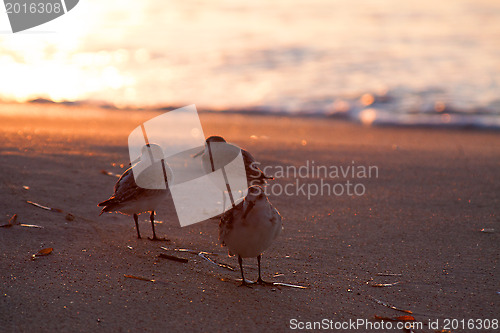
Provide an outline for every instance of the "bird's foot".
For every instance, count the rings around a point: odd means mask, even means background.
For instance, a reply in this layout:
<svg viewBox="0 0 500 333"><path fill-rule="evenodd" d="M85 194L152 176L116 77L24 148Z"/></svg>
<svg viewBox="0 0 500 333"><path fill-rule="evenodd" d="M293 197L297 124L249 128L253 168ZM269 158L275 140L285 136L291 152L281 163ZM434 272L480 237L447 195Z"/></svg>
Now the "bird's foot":
<svg viewBox="0 0 500 333"><path fill-rule="evenodd" d="M169 241L171 240L164 238L166 237L158 237L155 235L152 237L148 237L149 240L154 241Z"/></svg>
<svg viewBox="0 0 500 333"><path fill-rule="evenodd" d="M274 283L272 282L265 281L263 280L259 277L257 281L256 282L257 284L262 285L274 285Z"/></svg>
<svg viewBox="0 0 500 333"><path fill-rule="evenodd" d="M250 281L252 280L242 279L238 279L235 281L241 281L241 283L237 286L241 287L245 287L252 288L252 285L256 282Z"/></svg>
<svg viewBox="0 0 500 333"><path fill-rule="evenodd" d="M244 281L242 281L240 285L239 283L239 287L247 287L251 289L252 289L252 287L248 282Z"/></svg>

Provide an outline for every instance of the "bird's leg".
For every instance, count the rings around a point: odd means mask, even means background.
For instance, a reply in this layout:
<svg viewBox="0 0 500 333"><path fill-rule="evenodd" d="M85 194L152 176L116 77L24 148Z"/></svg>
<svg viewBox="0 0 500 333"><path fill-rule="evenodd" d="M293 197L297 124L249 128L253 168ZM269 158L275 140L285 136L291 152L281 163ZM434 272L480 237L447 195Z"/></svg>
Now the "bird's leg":
<svg viewBox="0 0 500 333"><path fill-rule="evenodd" d="M138 216L137 214L133 214L134 219L136 227L137 234L137 238L140 239L141 239L140 230L139 232Z"/></svg>
<svg viewBox="0 0 500 333"><path fill-rule="evenodd" d="M155 210L151 211L150 219L151 221L153 234L153 238L149 237L147 238L153 241L164 241L167 239L165 238L159 238L157 237L155 232L154 217L154 211Z"/></svg>
<svg viewBox="0 0 500 333"><path fill-rule="evenodd" d="M242 283L239 285L242 286L250 287L252 286L248 285L244 277L242 262L242 259L240 255L238 255L238 260L240 268L242 279Z"/></svg>
<svg viewBox="0 0 500 333"><path fill-rule="evenodd" d="M222 213L226 212L225 211L225 204L226 200L225 193L226 192L222 191L223 201L223 206Z"/></svg>
<svg viewBox="0 0 500 333"><path fill-rule="evenodd" d="M261 277L261 256L260 254L257 258L258 264L258 271L259 275L258 278L257 283L263 285L274 285L274 283L272 282L263 281Z"/></svg>

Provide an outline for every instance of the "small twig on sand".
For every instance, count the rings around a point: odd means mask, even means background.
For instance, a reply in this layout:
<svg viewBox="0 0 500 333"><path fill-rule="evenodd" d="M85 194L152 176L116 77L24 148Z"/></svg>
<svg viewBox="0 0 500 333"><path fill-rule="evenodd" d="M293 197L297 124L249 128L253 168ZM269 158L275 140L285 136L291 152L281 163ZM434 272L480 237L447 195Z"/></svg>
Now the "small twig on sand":
<svg viewBox="0 0 500 333"><path fill-rule="evenodd" d="M172 256L167 254L161 253L158 256L159 258L168 259L170 260L179 262L183 263L187 263L188 261L188 259L176 257L177 256Z"/></svg>
<svg viewBox="0 0 500 333"><path fill-rule="evenodd" d="M373 297L369 296L372 300L381 305L385 306L394 310L406 313L412 314L412 311L408 310L400 309L385 302L377 299Z"/></svg>
<svg viewBox="0 0 500 333"><path fill-rule="evenodd" d="M28 203L35 206L46 210L58 212L63 212L62 210L57 208L53 208L47 207L42 205L28 200L29 201L25 201Z"/></svg>
<svg viewBox="0 0 500 333"><path fill-rule="evenodd" d="M402 276L402 274L396 273L378 273L375 275L380 276Z"/></svg>
<svg viewBox="0 0 500 333"><path fill-rule="evenodd" d="M124 277L134 279L150 282L155 282L155 280L154 279L150 279L142 277L130 275L124 274Z"/></svg>
<svg viewBox="0 0 500 333"><path fill-rule="evenodd" d="M373 287L391 287L400 283L399 280L398 282L390 283L376 283L370 285Z"/></svg>
<svg viewBox="0 0 500 333"><path fill-rule="evenodd" d="M121 175L107 171L103 169L103 170L100 171L102 174L114 177L120 178L121 176Z"/></svg>
<svg viewBox="0 0 500 333"><path fill-rule="evenodd" d="M35 228L43 228L42 226L31 224L26 224L20 223L17 221L18 215L16 214L14 214L10 219L8 223L3 225L0 225L0 227L4 227L8 228L13 226L18 225L22 227Z"/></svg>
<svg viewBox="0 0 500 333"><path fill-rule="evenodd" d="M75 220L77 218L87 222L97 223L95 221L78 215L72 213L66 212L64 210L57 208L53 208L45 206L42 205L28 200L26 202L32 205L42 209L56 212L61 213L68 213L65 217L66 220L71 221Z"/></svg>
<svg viewBox="0 0 500 333"><path fill-rule="evenodd" d="M230 266L230 265L222 263L219 263L212 259L206 256L209 253L205 252L199 252L198 255L199 256L212 263L213 264L226 269L233 271L235 270L234 267Z"/></svg>
<svg viewBox="0 0 500 333"><path fill-rule="evenodd" d="M199 256L204 259L213 264L219 267L220 267L233 271L236 269L230 265L224 263L220 263L207 256L210 255L218 256L220 254L207 252L205 251L201 251L189 249L169 249L165 247L159 247L162 249L167 251L171 251L184 252Z"/></svg>
<svg viewBox="0 0 500 333"><path fill-rule="evenodd" d="M278 282L273 282L273 285L276 286L281 286L295 288L302 289L306 289L308 288L304 286L291 284Z"/></svg>
<svg viewBox="0 0 500 333"><path fill-rule="evenodd" d="M153 279L150 279L142 277L131 275L124 274L124 277L139 280L149 282L158 283L167 285L168 283L166 282Z"/></svg>
<svg viewBox="0 0 500 333"><path fill-rule="evenodd" d="M401 321L405 322L410 321L415 321L415 319L413 316L407 315L395 317L390 317L374 315L374 319L378 320L391 321Z"/></svg>

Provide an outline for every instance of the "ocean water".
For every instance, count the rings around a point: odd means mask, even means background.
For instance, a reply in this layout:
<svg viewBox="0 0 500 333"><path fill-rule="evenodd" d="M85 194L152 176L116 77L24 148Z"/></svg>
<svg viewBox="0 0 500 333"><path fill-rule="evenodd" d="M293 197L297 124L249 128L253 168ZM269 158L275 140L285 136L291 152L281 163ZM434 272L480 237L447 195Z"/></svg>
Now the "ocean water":
<svg viewBox="0 0 500 333"><path fill-rule="evenodd" d="M246 1L224 0L200 1L110 0L106 1L82 0L71 12L57 20L24 33L10 34L6 15L1 16L0 53L0 99L22 102L41 97L57 101L97 101L121 107L145 107L197 105L201 109L253 112L326 115L371 124L500 127L500 0L428 0L410 1L388 0L262 0Z"/></svg>

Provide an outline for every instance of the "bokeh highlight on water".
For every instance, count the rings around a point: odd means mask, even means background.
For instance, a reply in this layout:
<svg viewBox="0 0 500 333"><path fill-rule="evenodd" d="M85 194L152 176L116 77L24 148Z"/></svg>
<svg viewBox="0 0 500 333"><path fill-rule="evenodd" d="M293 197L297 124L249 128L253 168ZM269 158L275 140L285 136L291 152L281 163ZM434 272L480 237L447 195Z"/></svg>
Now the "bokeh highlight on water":
<svg viewBox="0 0 500 333"><path fill-rule="evenodd" d="M367 124L438 125L465 125L500 128L500 2L485 0L402 1L392 0L311 1L287 0L246 2L218 0L208 1L103 1L87 0L60 19L71 29L50 33L0 34L0 98L22 102L41 97L57 101L99 101L122 107L182 106L195 103L201 109L246 111L251 112L329 115L359 121Z"/></svg>

